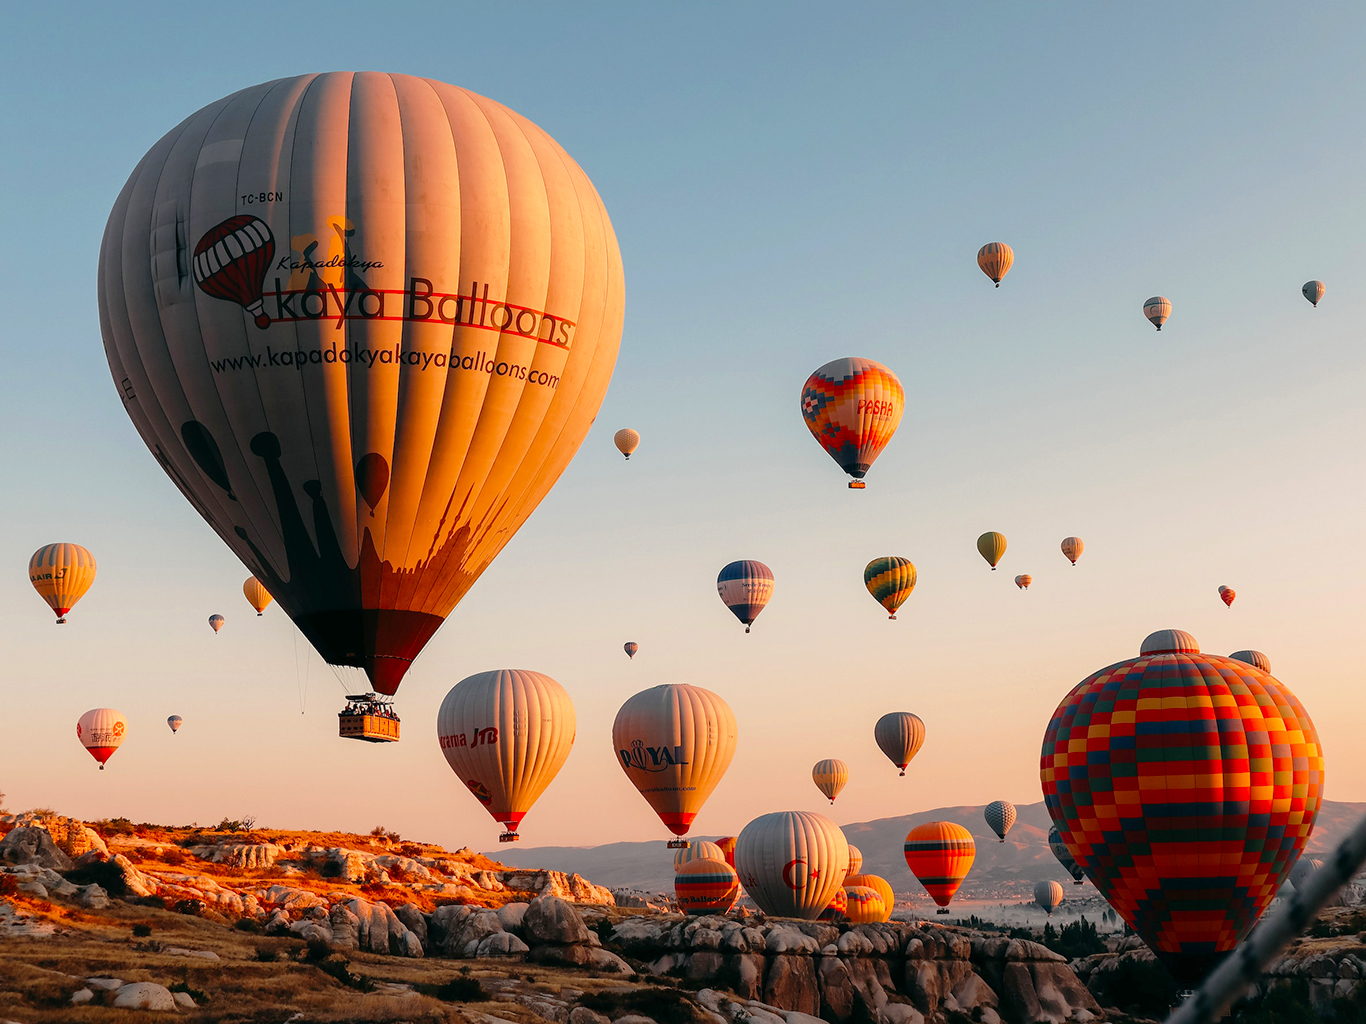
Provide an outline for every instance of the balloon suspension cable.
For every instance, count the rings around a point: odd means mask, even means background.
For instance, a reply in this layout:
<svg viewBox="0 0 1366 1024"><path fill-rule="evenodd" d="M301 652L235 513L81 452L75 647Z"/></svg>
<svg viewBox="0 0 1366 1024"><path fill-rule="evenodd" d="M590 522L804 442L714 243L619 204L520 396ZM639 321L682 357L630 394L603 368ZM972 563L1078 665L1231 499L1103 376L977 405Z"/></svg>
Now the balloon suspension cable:
<svg viewBox="0 0 1366 1024"><path fill-rule="evenodd" d="M1311 922L1318 913L1366 862L1366 817L1363 817L1321 868L1311 873L1302 886L1296 886L1289 904L1259 924L1207 978L1199 988L1167 1017L1166 1024L1201 1024L1218 1020L1229 1005L1260 979L1263 972L1286 945Z"/></svg>

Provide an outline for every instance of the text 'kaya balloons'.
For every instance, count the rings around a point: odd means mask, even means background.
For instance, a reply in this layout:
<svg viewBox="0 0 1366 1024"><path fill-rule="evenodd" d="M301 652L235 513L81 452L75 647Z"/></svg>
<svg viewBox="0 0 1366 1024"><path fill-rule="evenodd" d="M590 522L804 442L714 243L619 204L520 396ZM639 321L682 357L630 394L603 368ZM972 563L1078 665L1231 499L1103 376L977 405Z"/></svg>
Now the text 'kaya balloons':
<svg viewBox="0 0 1366 1024"><path fill-rule="evenodd" d="M696 816L729 767L737 745L738 732L736 720L728 704L712 691L687 684L663 684L633 695L620 709L613 724L613 742L619 763L628 778L674 835L685 836Z"/></svg>
<svg viewBox="0 0 1366 1024"><path fill-rule="evenodd" d="M860 358L843 358L827 363L811 374L802 390L801 408L806 424L814 437L843 470L855 479L848 486L856 490L864 487L863 478L896 431L904 412L904 390L898 378L886 367L874 361Z"/></svg>
<svg viewBox="0 0 1366 1024"><path fill-rule="evenodd" d="M623 274L617 243L602 202L580 167L538 126L491 100L434 80L369 72L304 75L247 88L194 113L155 145L134 171L111 212L99 261L99 308L107 358L125 409L154 456L202 516L262 582L328 663L364 668L379 692L393 695L412 660L562 474L596 415L616 361L623 316Z"/></svg>
<svg viewBox="0 0 1366 1024"><path fill-rule="evenodd" d="M849 772L848 766L842 761L837 759L823 759L815 764L812 770L813 781L818 789L829 799L832 805L835 801L836 797L848 782Z"/></svg>
<svg viewBox="0 0 1366 1024"><path fill-rule="evenodd" d="M904 855L910 869L941 909L939 913L947 913L947 907L970 870L975 858L975 841L968 830L953 822L942 821L927 823L912 829L904 841Z"/></svg>
<svg viewBox="0 0 1366 1024"><path fill-rule="evenodd" d="M55 611L57 624L65 624L65 617L92 585L96 575L96 563L92 554L82 546L68 543L47 544L32 555L29 564L29 577L31 583L40 596Z"/></svg>
<svg viewBox="0 0 1366 1024"><path fill-rule="evenodd" d="M990 802L984 809L984 818L989 827L997 834L1000 841L1004 844L1006 835L1014 825L1017 817L1017 809L1010 801L997 801Z"/></svg>
<svg viewBox="0 0 1366 1024"><path fill-rule="evenodd" d="M800 811L767 813L751 821L739 834L735 855L736 870L748 894L766 914L815 920L830 903L835 892L843 886L848 859L847 843L841 830L830 820L816 813Z"/></svg>
<svg viewBox="0 0 1366 1024"><path fill-rule="evenodd" d="M884 754L900 769L900 775L904 777L906 768L923 744L926 733L925 725L917 715L905 712L896 712L882 716L875 725L874 734L875 741Z"/></svg>
<svg viewBox="0 0 1366 1024"><path fill-rule="evenodd" d="M1299 700L1277 679L1242 661L1201 653L1191 634L1166 629L1146 637L1139 656L1102 669L1075 686L1053 713L1041 750L1041 778L1046 807L1070 853L1117 912L1168 965L1181 983L1197 979L1245 936L1275 896L1306 843L1321 805L1324 768L1316 731Z"/></svg>
<svg viewBox="0 0 1366 1024"><path fill-rule="evenodd" d="M78 738L85 748L99 763L100 770L104 770L105 764L126 738L128 726L125 716L118 710L107 708L97 708L86 712L79 719L76 728Z"/></svg>
<svg viewBox="0 0 1366 1024"><path fill-rule="evenodd" d="M443 699L436 719L439 744L451 769L494 819L508 828L499 841L514 841L520 822L560 770L569 755L576 735L576 715L570 696L557 681L541 673L523 670L496 670L473 675L457 683Z"/></svg>
<svg viewBox="0 0 1366 1024"><path fill-rule="evenodd" d="M261 582L253 576L247 579L243 585L243 594L256 612L259 617L273 600L269 592Z"/></svg>
<svg viewBox="0 0 1366 1024"><path fill-rule="evenodd" d="M891 620L896 620L896 612L912 593L917 581L917 569L910 560L899 556L887 556L870 561L865 568L864 575L865 587L873 598L887 610Z"/></svg>
<svg viewBox="0 0 1366 1024"><path fill-rule="evenodd" d="M774 588L774 578L772 572L764 563L753 560L742 560L730 563L723 568L717 578L718 593L723 602L745 626L748 634L753 622L766 606L772 596Z"/></svg>

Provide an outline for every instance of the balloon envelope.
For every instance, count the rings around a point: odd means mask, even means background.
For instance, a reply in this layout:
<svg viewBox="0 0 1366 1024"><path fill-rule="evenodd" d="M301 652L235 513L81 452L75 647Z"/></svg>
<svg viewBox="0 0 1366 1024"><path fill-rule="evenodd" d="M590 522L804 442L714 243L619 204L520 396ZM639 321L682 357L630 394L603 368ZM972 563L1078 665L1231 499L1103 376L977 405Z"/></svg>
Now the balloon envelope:
<svg viewBox="0 0 1366 1024"><path fill-rule="evenodd" d="M975 842L970 832L956 823L940 821L920 825L909 832L904 843L904 853L908 866L935 902L941 907L947 906L970 870L975 858Z"/></svg>
<svg viewBox="0 0 1366 1024"><path fill-rule="evenodd" d="M182 716L177 715L168 716L167 723L173 733L177 732L183 722Z"/></svg>
<svg viewBox="0 0 1366 1024"><path fill-rule="evenodd" d="M875 741L884 754L901 770L900 774L904 776L905 769L923 744L926 732L923 721L915 714L904 712L896 712L883 715L875 725L874 734Z"/></svg>
<svg viewBox="0 0 1366 1024"><path fill-rule="evenodd" d="M1032 582L1032 576L1025 574L1015 576L1014 581L1018 588L1027 590Z"/></svg>
<svg viewBox="0 0 1366 1024"><path fill-rule="evenodd" d="M870 561L864 570L864 580L866 588L876 601L888 611L890 619L895 619L897 610L911 594L917 582L917 569L910 560L897 556L887 556Z"/></svg>
<svg viewBox="0 0 1366 1024"><path fill-rule="evenodd" d="M1006 538L1001 533L990 531L979 536L976 543L977 549L990 566L994 570L1005 552L1007 544Z"/></svg>
<svg viewBox="0 0 1366 1024"><path fill-rule="evenodd" d="M622 428L614 434L614 444L627 460L637 448L640 442L640 434L632 428Z"/></svg>
<svg viewBox="0 0 1366 1024"><path fill-rule="evenodd" d="M266 587L252 575L243 583L243 594L256 612L260 616L273 599Z"/></svg>
<svg viewBox="0 0 1366 1024"><path fill-rule="evenodd" d="M639 645L634 642L628 642L623 645L623 649L630 659L633 659L634 655L639 650Z"/></svg>
<svg viewBox="0 0 1366 1024"><path fill-rule="evenodd" d="M889 920L894 907L895 899L893 891L889 882L880 876L852 872L845 877L844 884L848 886L864 886L872 889L881 895L884 907L882 921Z"/></svg>
<svg viewBox="0 0 1366 1024"><path fill-rule="evenodd" d="M990 242L980 248L977 257L977 261L980 269L999 287L1000 282L1008 272L1013 263L1013 249L1005 243L999 242Z"/></svg>
<svg viewBox="0 0 1366 1024"><path fill-rule="evenodd" d="M842 887L848 859L847 843L841 830L826 817L812 812L786 811L766 814L754 819L743 829L738 838L735 857L737 872L748 894L766 914L815 920L830 903L836 890Z"/></svg>
<svg viewBox="0 0 1366 1024"><path fill-rule="evenodd" d="M1065 891L1060 883L1054 880L1046 880L1035 883L1034 892L1034 897L1037 904L1051 916L1052 911L1064 901Z"/></svg>
<svg viewBox="0 0 1366 1024"><path fill-rule="evenodd" d="M737 840L736 836L727 836L716 840L716 844L723 852L725 861L734 868L734 852Z"/></svg>
<svg viewBox="0 0 1366 1024"><path fill-rule="evenodd" d="M1074 567L1084 550L1084 543L1080 537L1071 536L1063 539L1061 543L1061 550Z"/></svg>
<svg viewBox="0 0 1366 1024"><path fill-rule="evenodd" d="M1312 874L1323 867L1323 863L1320 859L1306 857L1302 855L1296 862L1289 875L1289 881L1296 890L1301 890Z"/></svg>
<svg viewBox="0 0 1366 1024"><path fill-rule="evenodd" d="M379 692L394 694L411 661L562 474L597 413L615 363L623 315L623 273L615 236L599 197L582 171L544 130L485 97L437 81L396 74L339 72L282 79L239 91L190 116L151 148L130 177L110 214L99 260L99 307L107 360L124 407L154 457L200 514L261 581L327 662L363 668Z"/></svg>
<svg viewBox="0 0 1366 1024"><path fill-rule="evenodd" d="M750 632L750 626L770 600L774 589L774 578L772 572L764 563L753 560L741 560L730 563L723 568L717 578L718 593L723 602L746 627L746 633Z"/></svg>
<svg viewBox="0 0 1366 1024"><path fill-rule="evenodd" d="M860 358L842 358L825 364L811 374L802 389L801 408L804 419L813 436L844 471L854 478L849 487L862 487L861 481L895 433L904 412L904 391L898 378L886 367L874 361Z"/></svg>
<svg viewBox="0 0 1366 1024"><path fill-rule="evenodd" d="M836 890L831 901L819 916L817 920L837 922L844 919L848 904L848 900L843 888Z"/></svg>
<svg viewBox="0 0 1366 1024"><path fill-rule="evenodd" d="M725 861L725 853L718 845L712 842L701 840L692 840L688 846L677 850L673 857L673 865L676 870L684 864L694 860L711 859Z"/></svg>
<svg viewBox="0 0 1366 1024"><path fill-rule="evenodd" d="M1218 593L1222 601L1225 603L1226 607L1230 607L1236 598L1236 593L1233 589L1226 586L1219 586Z"/></svg>
<svg viewBox="0 0 1366 1024"><path fill-rule="evenodd" d="M32 555L29 564L30 583L56 614L58 623L64 623L66 615L89 589L96 576L96 563L92 554L82 546L68 543L57 543L43 546Z"/></svg>
<svg viewBox="0 0 1366 1024"><path fill-rule="evenodd" d="M1145 301L1143 309L1144 316L1155 325L1159 332L1171 313L1171 302L1163 296L1154 296Z"/></svg>
<svg viewBox="0 0 1366 1024"><path fill-rule="evenodd" d="M1017 815L1016 807L1010 801L997 801L990 802L984 809L984 820L1002 842L1016 821Z"/></svg>
<svg viewBox="0 0 1366 1024"><path fill-rule="evenodd" d="M1270 659L1264 653L1254 650L1240 650L1232 653L1229 657L1253 666L1270 675L1271 671Z"/></svg>
<svg viewBox="0 0 1366 1024"><path fill-rule="evenodd" d="M86 712L79 718L76 728L78 738L87 751L99 762L101 769L126 738L128 724L124 715L119 710L108 708L97 708Z"/></svg>
<svg viewBox="0 0 1366 1024"><path fill-rule="evenodd" d="M1302 287L1302 294L1315 308L1325 293L1325 286L1322 281L1312 280L1305 283Z"/></svg>
<svg viewBox="0 0 1366 1024"><path fill-rule="evenodd" d="M845 915L850 924L875 923L884 919L886 908L881 894L874 889L864 886L844 886L846 900Z"/></svg>
<svg viewBox="0 0 1366 1024"><path fill-rule="evenodd" d="M209 617L208 623L213 631L217 633L222 629L225 623L225 619L222 615L214 614Z"/></svg>
<svg viewBox="0 0 1366 1024"><path fill-rule="evenodd" d="M812 778L816 786L833 804L837 796L847 783L849 776L849 769L845 763L837 759L823 759L815 764L812 770Z"/></svg>
<svg viewBox="0 0 1366 1024"><path fill-rule="evenodd" d="M722 859L712 858L699 858L676 866L674 886L679 910L689 915L725 914L735 902L739 892L739 881L735 870Z"/></svg>
<svg viewBox="0 0 1366 1024"><path fill-rule="evenodd" d="M1050 850L1058 861L1069 873L1076 884L1082 884L1085 879L1085 872L1073 857L1062 837L1058 828L1055 826L1049 830L1048 843Z"/></svg>

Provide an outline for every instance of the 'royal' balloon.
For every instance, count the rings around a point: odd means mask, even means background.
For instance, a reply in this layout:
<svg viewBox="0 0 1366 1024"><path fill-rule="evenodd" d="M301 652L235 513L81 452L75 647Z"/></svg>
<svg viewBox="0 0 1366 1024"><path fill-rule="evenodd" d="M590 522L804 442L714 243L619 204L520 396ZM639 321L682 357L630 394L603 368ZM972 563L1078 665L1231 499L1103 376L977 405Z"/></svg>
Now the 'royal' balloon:
<svg viewBox="0 0 1366 1024"><path fill-rule="evenodd" d="M92 585L96 575L96 563L92 554L82 546L68 543L47 544L33 554L29 563L29 579L39 596L55 611L57 624L66 623L65 617Z"/></svg>
<svg viewBox="0 0 1366 1024"><path fill-rule="evenodd" d="M871 596L889 612L889 619L896 620L896 612L912 593L917 581L917 569L910 560L899 556L887 556L870 561L865 568L864 575L865 586Z"/></svg>
<svg viewBox="0 0 1366 1024"><path fill-rule="evenodd" d="M997 800L987 805L984 809L984 818L989 827L997 834L1000 841L1004 843L1006 835L1014 825L1017 817L1017 809L1011 802Z"/></svg>
<svg viewBox="0 0 1366 1024"><path fill-rule="evenodd" d="M522 116L482 96L436 81L397 74L336 72L282 79L242 90L194 113L149 150L118 197L106 227L99 264L99 309L107 359L126 411L159 464L330 664L364 668L377 691L393 695L412 660L566 469L597 413L615 364L623 316L623 274L615 236L601 201L584 173L550 136Z"/></svg>
<svg viewBox="0 0 1366 1024"><path fill-rule="evenodd" d="M861 358L843 358L827 363L812 373L802 389L801 408L805 423L817 441L845 472L854 478L848 486L853 489L864 488L863 478L896 431L904 412L904 391L897 376L879 362Z"/></svg>
<svg viewBox="0 0 1366 1024"><path fill-rule="evenodd" d="M735 853L736 869L748 895L768 915L815 920L830 903L836 890L843 886L848 858L847 843L841 830L826 817L812 812L786 811L766 814L751 821L740 833Z"/></svg>
<svg viewBox="0 0 1366 1024"><path fill-rule="evenodd" d="M896 712L883 715L875 725L874 734L875 741L884 754L900 769L900 775L905 776L905 769L923 744L926 733L925 725L918 716L907 712Z"/></svg>
<svg viewBox="0 0 1366 1024"><path fill-rule="evenodd" d="M749 634L751 625L770 600L774 589L774 578L771 570L764 563L753 560L742 560L730 563L723 568L717 578L718 593L723 602L746 627L745 632Z"/></svg>
<svg viewBox="0 0 1366 1024"><path fill-rule="evenodd" d="M829 799L832 805L835 801L836 797L848 782L849 772L848 766L842 761L837 759L823 759L815 764L812 770L813 781L818 789Z"/></svg>
<svg viewBox="0 0 1366 1024"><path fill-rule="evenodd" d="M79 718L76 729L78 739L103 770L106 763L126 738L128 723L121 711L109 708L97 708L86 712Z"/></svg>

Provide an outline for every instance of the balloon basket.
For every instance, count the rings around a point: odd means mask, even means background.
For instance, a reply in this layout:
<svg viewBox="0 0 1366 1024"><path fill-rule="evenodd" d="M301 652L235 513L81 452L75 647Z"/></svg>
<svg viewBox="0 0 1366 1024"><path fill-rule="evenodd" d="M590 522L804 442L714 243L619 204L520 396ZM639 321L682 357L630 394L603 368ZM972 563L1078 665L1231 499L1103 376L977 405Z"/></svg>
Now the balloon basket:
<svg viewBox="0 0 1366 1024"><path fill-rule="evenodd" d="M520 835L514 831L505 831L499 835L499 843L507 843L520 841Z"/></svg>
<svg viewBox="0 0 1366 1024"><path fill-rule="evenodd" d="M685 839L672 839L666 844L668 849L686 849L690 847L690 842Z"/></svg>
<svg viewBox="0 0 1366 1024"><path fill-rule="evenodd" d="M949 908L945 907L942 907L937 909L936 913L939 915L948 915L950 912Z"/></svg>
<svg viewBox="0 0 1366 1024"><path fill-rule="evenodd" d="M56 619L55 625L65 624L66 620L63 616Z"/></svg>
<svg viewBox="0 0 1366 1024"><path fill-rule="evenodd" d="M866 483L860 480L850 481L847 488L851 489L866 489Z"/></svg>

